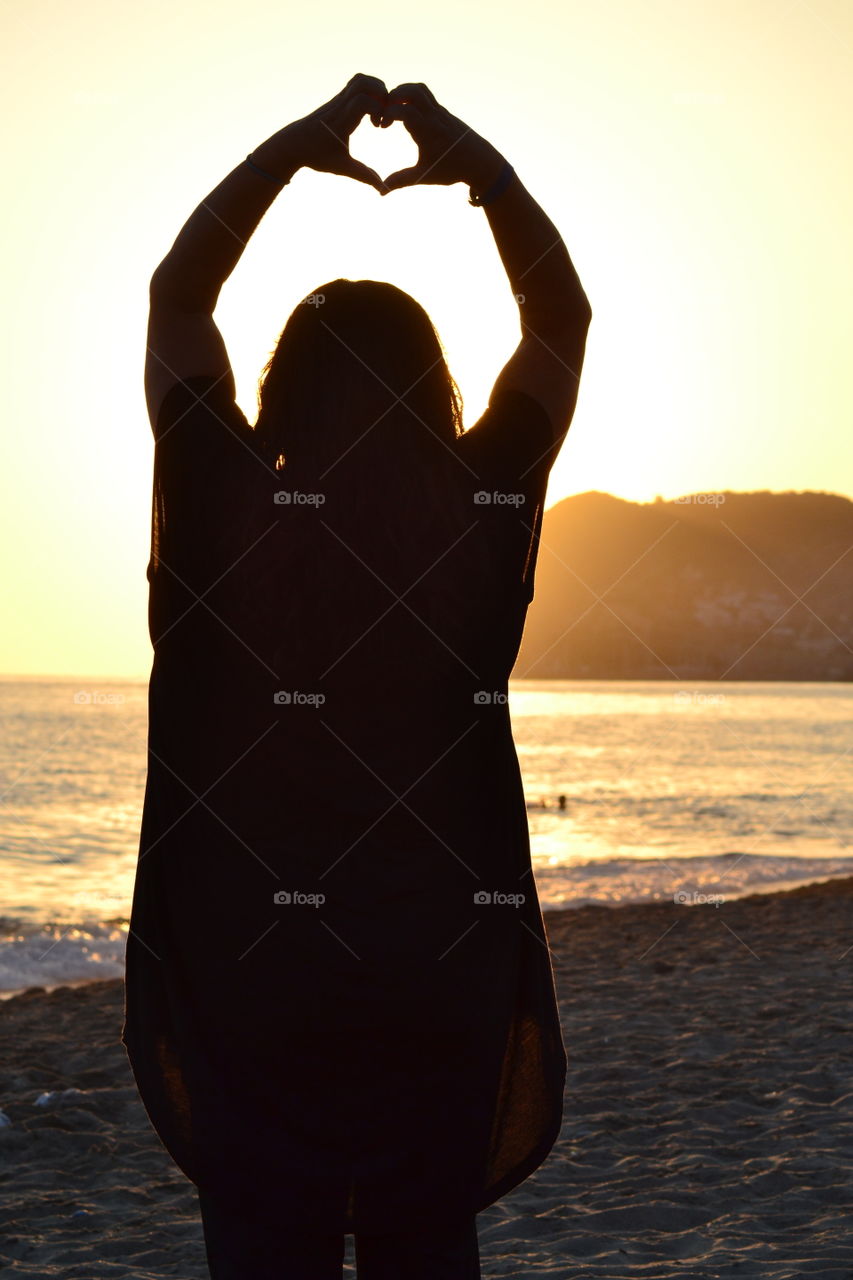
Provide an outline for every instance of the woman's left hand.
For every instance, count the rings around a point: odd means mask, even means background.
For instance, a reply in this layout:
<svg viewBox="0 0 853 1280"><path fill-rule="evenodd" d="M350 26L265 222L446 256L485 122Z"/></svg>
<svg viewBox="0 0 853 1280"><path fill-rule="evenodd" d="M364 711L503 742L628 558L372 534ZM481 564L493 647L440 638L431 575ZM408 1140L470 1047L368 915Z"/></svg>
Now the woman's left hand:
<svg viewBox="0 0 853 1280"><path fill-rule="evenodd" d="M283 142L286 138L288 151L298 165L353 178L370 185L384 194L384 182L376 172L349 154L349 137L364 117L369 114L374 125L379 125L387 98L386 85L377 78L357 73L340 93L309 115L287 126L281 132Z"/></svg>

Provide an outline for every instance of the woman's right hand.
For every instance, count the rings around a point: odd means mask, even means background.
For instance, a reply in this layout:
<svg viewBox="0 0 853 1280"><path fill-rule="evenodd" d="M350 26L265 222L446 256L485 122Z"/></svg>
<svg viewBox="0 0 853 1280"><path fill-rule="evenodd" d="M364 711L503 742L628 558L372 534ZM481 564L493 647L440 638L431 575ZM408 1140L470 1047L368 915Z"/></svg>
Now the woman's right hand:
<svg viewBox="0 0 853 1280"><path fill-rule="evenodd" d="M421 183L447 185L462 181L479 191L487 189L498 175L504 162L502 155L483 138L440 105L425 84L403 84L390 91L382 113L381 127L385 128L398 119L402 122L418 147L419 157L416 165L397 171L383 181L386 191Z"/></svg>

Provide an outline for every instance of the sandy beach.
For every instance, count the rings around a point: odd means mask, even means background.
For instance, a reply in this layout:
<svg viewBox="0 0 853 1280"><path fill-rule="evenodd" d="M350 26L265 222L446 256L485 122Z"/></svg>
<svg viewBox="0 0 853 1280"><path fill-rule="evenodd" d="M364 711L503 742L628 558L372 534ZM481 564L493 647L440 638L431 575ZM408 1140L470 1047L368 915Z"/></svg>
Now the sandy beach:
<svg viewBox="0 0 853 1280"><path fill-rule="evenodd" d="M549 1159L528 1181L478 1217L483 1276L488 1277L708 1280L718 1277L853 1279L853 878L715 904L594 907L546 913L569 1061L563 1132ZM10 1123L0 1127L0 1270L7 1276L206 1280L207 1273L195 1189L172 1164L146 1119L121 1042L122 983L111 981L46 992L38 987L1 1004L0 1107ZM349 1239L346 1275L355 1275Z"/></svg>

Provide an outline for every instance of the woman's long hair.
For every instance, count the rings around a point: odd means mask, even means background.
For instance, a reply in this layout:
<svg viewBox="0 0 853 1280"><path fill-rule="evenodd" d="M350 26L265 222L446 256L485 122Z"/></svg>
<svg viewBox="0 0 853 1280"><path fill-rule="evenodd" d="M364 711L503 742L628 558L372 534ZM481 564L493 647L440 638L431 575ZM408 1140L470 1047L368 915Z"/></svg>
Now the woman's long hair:
<svg viewBox="0 0 853 1280"><path fill-rule="evenodd" d="M450 373L438 335L427 313L409 294L387 282L339 279L321 286L293 310L264 369L259 382L256 436L268 460L307 464L324 479L336 463L355 449L357 466L364 472L389 461L427 461L435 456L435 443L451 445L462 432L462 399Z"/></svg>
<svg viewBox="0 0 853 1280"><path fill-rule="evenodd" d="M293 654L304 639L313 651L324 629L343 651L348 631L361 635L367 623L359 614L374 618L421 578L420 611L430 613L433 625L460 601L439 603L437 597L471 574L490 577L490 565L465 564L477 541L470 535L478 518L472 495L479 486L457 457L454 444L462 432L462 400L430 316L412 297L392 284L377 281L337 279L320 286L294 308L259 379L256 447L274 479L268 505L257 528L278 516L278 553L264 561L264 586L255 575L246 579L246 607L252 613L250 596L275 602L277 611L261 625L279 640L268 652Z"/></svg>

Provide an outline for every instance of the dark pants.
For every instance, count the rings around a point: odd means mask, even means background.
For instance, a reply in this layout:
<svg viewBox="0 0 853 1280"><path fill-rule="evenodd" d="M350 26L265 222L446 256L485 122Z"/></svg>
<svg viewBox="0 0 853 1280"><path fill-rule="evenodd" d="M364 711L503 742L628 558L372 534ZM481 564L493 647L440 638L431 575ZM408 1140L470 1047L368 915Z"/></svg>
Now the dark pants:
<svg viewBox="0 0 853 1280"><path fill-rule="evenodd" d="M212 1280L341 1280L346 1236L279 1229L272 1223L262 1229L247 1220L239 1218L199 1189L199 1199L209 1272ZM480 1280L479 1251L475 1216L448 1224L442 1222L416 1232L392 1232L380 1235L356 1234L354 1238L358 1280Z"/></svg>

